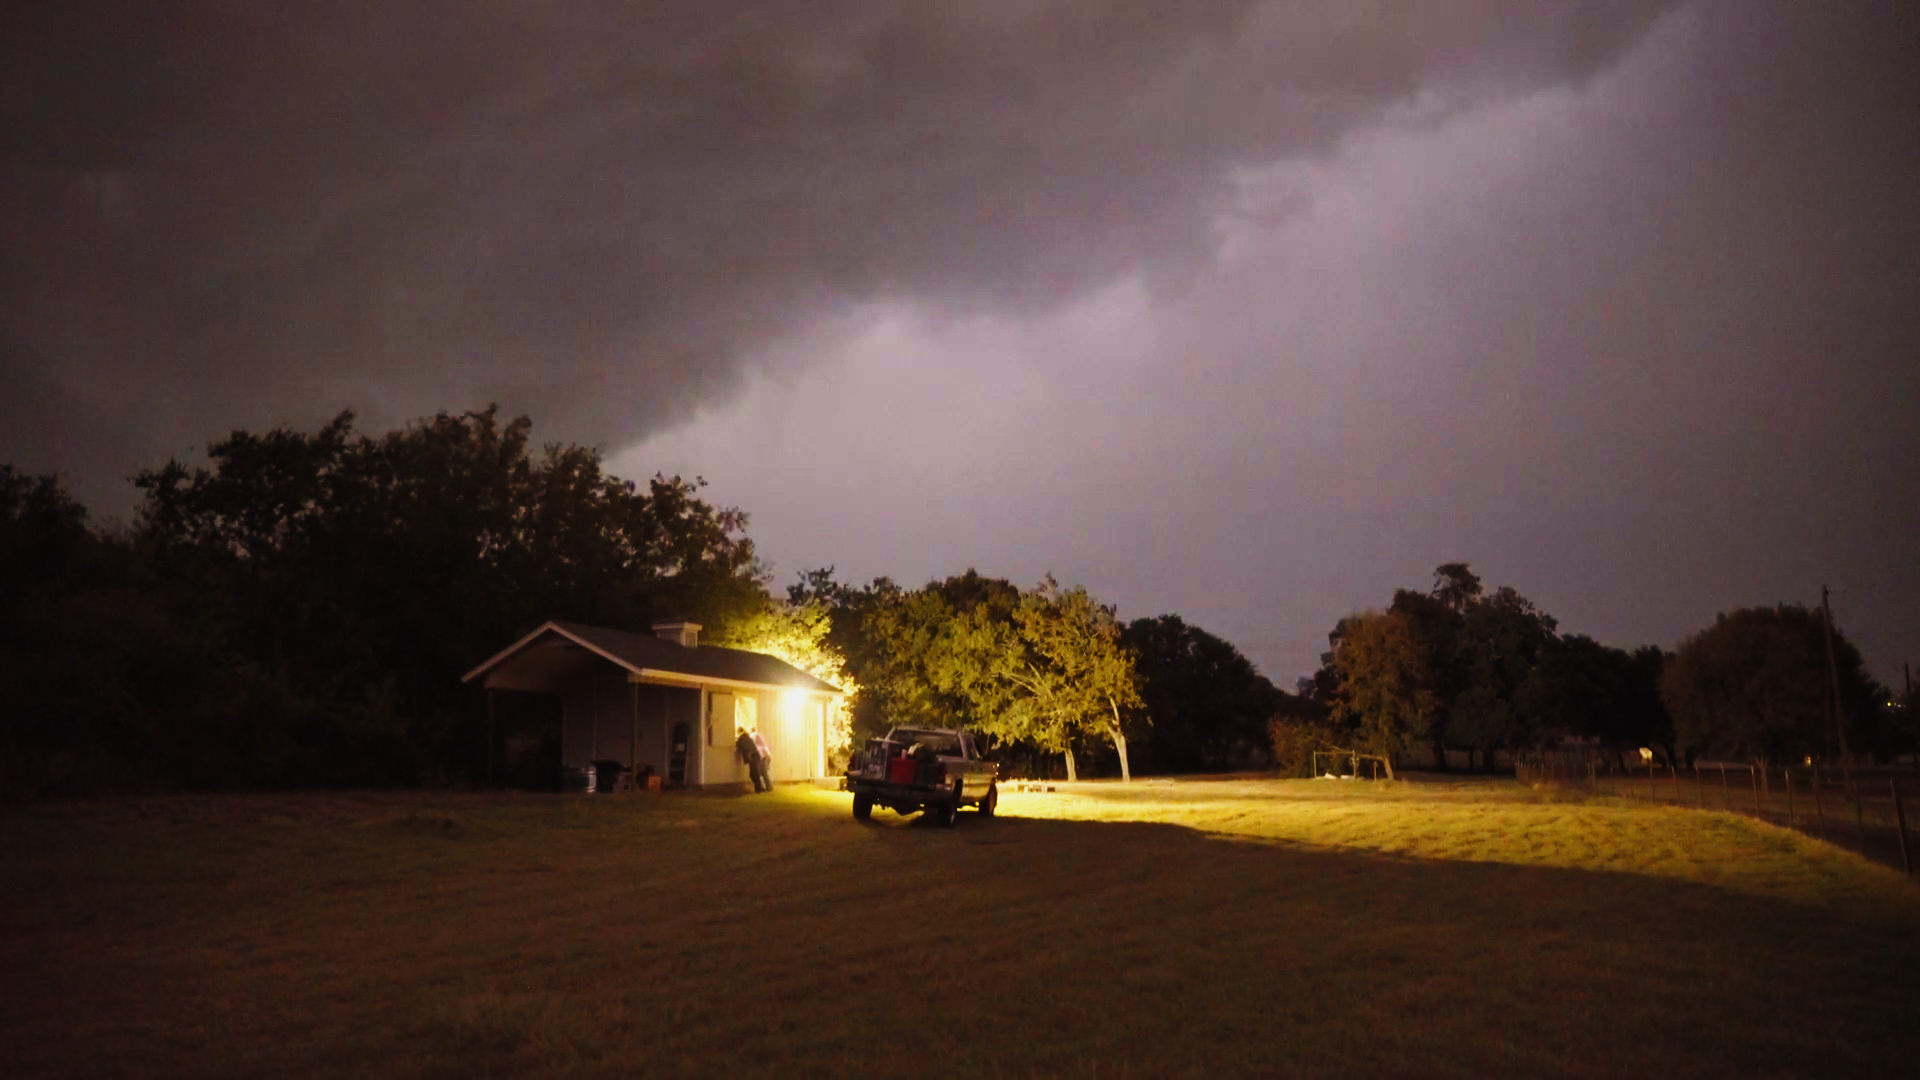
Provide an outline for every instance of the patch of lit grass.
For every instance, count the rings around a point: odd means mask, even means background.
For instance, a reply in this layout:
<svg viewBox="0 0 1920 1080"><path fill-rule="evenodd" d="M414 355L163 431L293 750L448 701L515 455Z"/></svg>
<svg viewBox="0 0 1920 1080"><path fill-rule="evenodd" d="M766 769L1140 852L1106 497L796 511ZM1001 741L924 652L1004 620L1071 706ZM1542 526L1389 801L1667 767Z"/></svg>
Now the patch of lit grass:
<svg viewBox="0 0 1920 1080"><path fill-rule="evenodd" d="M0 1074L363 1075L1236 1075L1901 1075L1920 1049L1910 1007L1920 986L1919 891L1856 857L1739 818L1552 797L1507 784L1397 785L1233 781L1086 785L1050 794L1004 795L999 820L966 814L952 831L883 813L860 826L842 794L790 788L765 797L318 796L205 798L13 811L0 816Z"/></svg>
<svg viewBox="0 0 1920 1080"><path fill-rule="evenodd" d="M1607 798L1588 798L1556 788L1526 788L1510 781L1363 783L1317 780L1231 780L1221 781L1062 785L1053 793L1009 793L1003 796L1004 813L1061 820L1154 822L1179 825L1211 834L1419 859L1458 860L1653 875L1817 903L1858 902L1910 906L1914 895L1895 873L1842 848L1740 815Z"/></svg>

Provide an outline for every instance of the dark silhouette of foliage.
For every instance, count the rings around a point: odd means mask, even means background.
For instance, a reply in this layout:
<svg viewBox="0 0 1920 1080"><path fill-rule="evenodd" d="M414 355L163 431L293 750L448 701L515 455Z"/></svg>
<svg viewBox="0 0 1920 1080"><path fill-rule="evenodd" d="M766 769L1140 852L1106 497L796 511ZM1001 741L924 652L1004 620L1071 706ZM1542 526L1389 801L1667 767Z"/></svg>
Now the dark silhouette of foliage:
<svg viewBox="0 0 1920 1080"><path fill-rule="evenodd" d="M1665 655L1654 646L1629 654L1580 636L1559 637L1556 620L1508 586L1488 591L1465 562L1439 565L1430 591L1396 590L1388 610L1345 618L1331 631L1321 670L1306 684L1310 698L1331 710L1327 738L1380 755L1404 752L1418 739L1430 747L1437 767L1445 768L1447 749L1462 750L1487 762L1496 751L1516 752L1546 747L1571 737L1592 740L1615 750L1652 744L1675 754L1672 724L1655 688Z"/></svg>
<svg viewBox="0 0 1920 1080"><path fill-rule="evenodd" d="M549 617L640 629L659 617L686 616L721 629L768 603L742 513L699 500L699 482L657 476L643 487L603 473L596 451L571 445L530 449L531 422L489 410L440 415L377 438L356 435L348 412L315 431L236 432L208 447L206 467L172 462L134 478L144 497L136 530L124 537L86 529L85 514L48 481L0 471L0 550L7 558L0 679L21 705L3 734L20 765L8 778L9 792L23 795L101 786L242 787L453 782L476 775L483 710L458 677L478 661Z"/></svg>
<svg viewBox="0 0 1920 1080"><path fill-rule="evenodd" d="M1808 756L1832 758L1839 748L1836 722L1830 711L1832 682L1827 667L1822 612L1797 605L1745 608L1719 616L1714 624L1682 641L1661 678L1661 694L1673 716L1678 743L1688 752L1771 763L1797 762ZM1860 653L1836 630L1832 644L1841 693L1841 720L1857 731L1858 718L1884 693L1865 673Z"/></svg>
<svg viewBox="0 0 1920 1080"><path fill-rule="evenodd" d="M1679 759L1672 720L1659 695L1658 682L1668 655L1655 646L1644 646L1631 652L1598 643L1585 635L1567 635L1552 643L1544 655L1536 685L1544 731L1549 737L1562 735L1591 740L1624 762L1624 754L1642 747L1659 748L1671 764Z"/></svg>
<svg viewBox="0 0 1920 1080"><path fill-rule="evenodd" d="M1215 770L1249 764L1268 741L1267 723L1281 711L1288 696L1272 685L1234 645L1171 614L1133 620L1126 628L1121 641L1136 657L1143 711L1150 720L1144 755L1151 768L1171 772Z"/></svg>

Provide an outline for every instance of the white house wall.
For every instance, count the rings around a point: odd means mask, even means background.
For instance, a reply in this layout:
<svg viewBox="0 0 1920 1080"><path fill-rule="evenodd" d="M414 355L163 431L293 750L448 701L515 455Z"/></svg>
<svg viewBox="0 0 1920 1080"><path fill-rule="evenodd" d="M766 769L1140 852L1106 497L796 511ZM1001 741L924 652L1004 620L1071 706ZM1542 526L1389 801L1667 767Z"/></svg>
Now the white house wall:
<svg viewBox="0 0 1920 1080"><path fill-rule="evenodd" d="M803 781L821 774L817 763L821 755L821 724L823 716L822 699L814 695L785 693L767 696L772 712L763 712L762 729L773 751L772 779L782 781Z"/></svg>
<svg viewBox="0 0 1920 1080"><path fill-rule="evenodd" d="M633 684L623 671L610 667L580 678L562 696L565 724L561 759L569 766L583 766L595 760L617 760L631 768L649 764L664 778L668 769L670 728L675 721L689 722L691 733L686 775L689 783L710 785L744 783L749 778L734 749L735 731L756 725L772 751L770 774L775 781L801 781L824 775L826 697L729 688L700 691L651 683ZM638 725L633 711L638 690Z"/></svg>

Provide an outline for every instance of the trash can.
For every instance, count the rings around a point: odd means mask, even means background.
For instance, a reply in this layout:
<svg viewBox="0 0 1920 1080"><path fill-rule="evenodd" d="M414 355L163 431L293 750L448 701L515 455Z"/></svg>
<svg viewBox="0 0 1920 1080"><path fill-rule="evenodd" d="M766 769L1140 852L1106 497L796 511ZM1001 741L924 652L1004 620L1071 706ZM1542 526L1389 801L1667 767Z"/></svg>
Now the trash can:
<svg viewBox="0 0 1920 1080"><path fill-rule="evenodd" d="M616 760L597 760L592 763L595 773L595 791L601 793L614 793L620 790L620 779L627 766Z"/></svg>

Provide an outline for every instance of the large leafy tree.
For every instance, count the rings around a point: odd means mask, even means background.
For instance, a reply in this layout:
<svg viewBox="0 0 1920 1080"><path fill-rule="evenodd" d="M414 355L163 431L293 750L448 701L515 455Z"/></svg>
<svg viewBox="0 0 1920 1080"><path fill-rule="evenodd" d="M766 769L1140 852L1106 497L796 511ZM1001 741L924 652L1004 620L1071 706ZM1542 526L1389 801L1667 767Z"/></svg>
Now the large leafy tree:
<svg viewBox="0 0 1920 1080"><path fill-rule="evenodd" d="M1683 640L1661 678L1661 694L1673 716L1678 740L1687 751L1773 762L1797 760L1806 756L1831 756L1838 748L1822 613L1798 605L1740 609L1720 616L1713 625ZM1876 687L1866 675L1860 654L1842 634L1834 633L1833 648L1840 689L1841 720L1853 720L1873 700Z"/></svg>
<svg viewBox="0 0 1920 1080"><path fill-rule="evenodd" d="M1284 709L1287 697L1229 642L1170 614L1134 620L1123 629L1122 644L1134 654L1143 712L1152 720L1148 746L1154 763L1173 770L1192 771L1225 766L1264 739L1269 722Z"/></svg>
<svg viewBox="0 0 1920 1080"><path fill-rule="evenodd" d="M853 734L869 738L897 725L961 726L1004 738L1018 737L1005 721L1006 694L990 673L995 656L1013 639L1013 611L1019 605L1020 591L1010 583L971 571L915 589L904 589L885 577L861 587L835 581L831 568L809 572L788 591L791 603L821 606L830 621L824 643L844 658L845 670L857 687L851 705Z"/></svg>
<svg viewBox="0 0 1920 1080"><path fill-rule="evenodd" d="M1398 589L1387 612L1401 623L1417 667L1417 684L1430 700L1422 730L1438 768L1448 768L1446 752L1450 739L1451 706L1463 688L1464 673L1458 660L1465 614L1480 595L1479 579L1468 572L1465 564L1447 564L1436 573L1436 587L1429 593ZM1337 688L1341 682L1337 670L1322 679ZM1339 628L1330 637L1337 652Z"/></svg>
<svg viewBox="0 0 1920 1080"><path fill-rule="evenodd" d="M1096 602L1083 588L1063 589L1050 579L1026 593L1008 582L971 571L908 591L883 578L861 588L840 584L826 570L809 573L789 591L790 601L825 604L832 625L826 640L841 651L858 691L852 710L856 735L869 736L899 724L964 726L1003 743L1024 743L1044 752L1065 754L1070 775L1078 775L1071 747L1090 733L1111 740L1129 779L1128 731L1142 722L1131 653L1122 642L1112 609Z"/></svg>
<svg viewBox="0 0 1920 1080"><path fill-rule="evenodd" d="M1667 657L1657 646L1645 646L1630 652L1601 644L1584 635L1567 635L1552 643L1543 659L1533 689L1537 694L1543 733L1591 739L1617 754L1638 747L1661 747L1670 762L1678 759L1672 720L1659 696L1658 681Z"/></svg>
<svg viewBox="0 0 1920 1080"><path fill-rule="evenodd" d="M190 467L176 461L140 474L142 535L165 574L184 582L204 617L218 623L233 654L325 716L309 739L357 780L467 771L470 715L457 684L459 673L533 625L553 616L637 628L660 616L685 615L722 629L765 605L762 576L740 512L709 505L698 497L699 482L658 476L643 486L604 473L597 451L567 444L530 448L531 422L522 416L502 424L497 408L462 415L442 414L378 438L356 435L348 412L311 434L282 428L262 434L238 431L208 448L209 466ZM384 761L386 776L366 775L368 758Z"/></svg>
<svg viewBox="0 0 1920 1080"><path fill-rule="evenodd" d="M1447 731L1454 743L1488 756L1498 748L1515 749L1538 741L1547 694L1540 675L1542 662L1555 641L1556 621L1509 587L1504 587L1467 605L1461 620L1453 661L1456 674L1455 693L1448 707Z"/></svg>
<svg viewBox="0 0 1920 1080"><path fill-rule="evenodd" d="M1372 611L1343 619L1332 635L1328 663L1338 687L1331 704L1331 721L1351 734L1359 748L1387 759L1390 778L1392 756L1425 742L1444 707L1437 678L1440 667L1409 617L1401 613Z"/></svg>
<svg viewBox="0 0 1920 1080"><path fill-rule="evenodd" d="M89 529L87 511L64 490L55 476L31 476L6 465L0 465L0 608L17 603L30 592L70 582L87 555L93 536Z"/></svg>
<svg viewBox="0 0 1920 1080"><path fill-rule="evenodd" d="M1510 587L1488 591L1466 563L1446 563L1437 567L1429 591L1397 590L1386 612L1347 619L1329 635L1332 647L1314 681L1316 696L1333 706L1332 720L1357 732L1363 723L1387 724L1376 733L1378 744L1405 748L1406 732L1417 731L1443 769L1449 747L1486 755L1499 748L1511 749L1543 738L1551 697L1540 668L1556 641L1554 620ZM1340 658L1344 641L1351 634L1361 635L1346 659Z"/></svg>
<svg viewBox="0 0 1920 1080"><path fill-rule="evenodd" d="M1064 753L1070 779L1078 774L1071 746L1077 737L1092 733L1104 734L1113 742L1125 781L1132 779L1126 730L1128 713L1140 704L1133 655L1125 646L1112 607L1096 602L1083 586L1063 590L1050 576L1023 596L1014 614L1015 636L995 657L992 672L1010 703L1004 714L1011 729L1043 749Z"/></svg>

